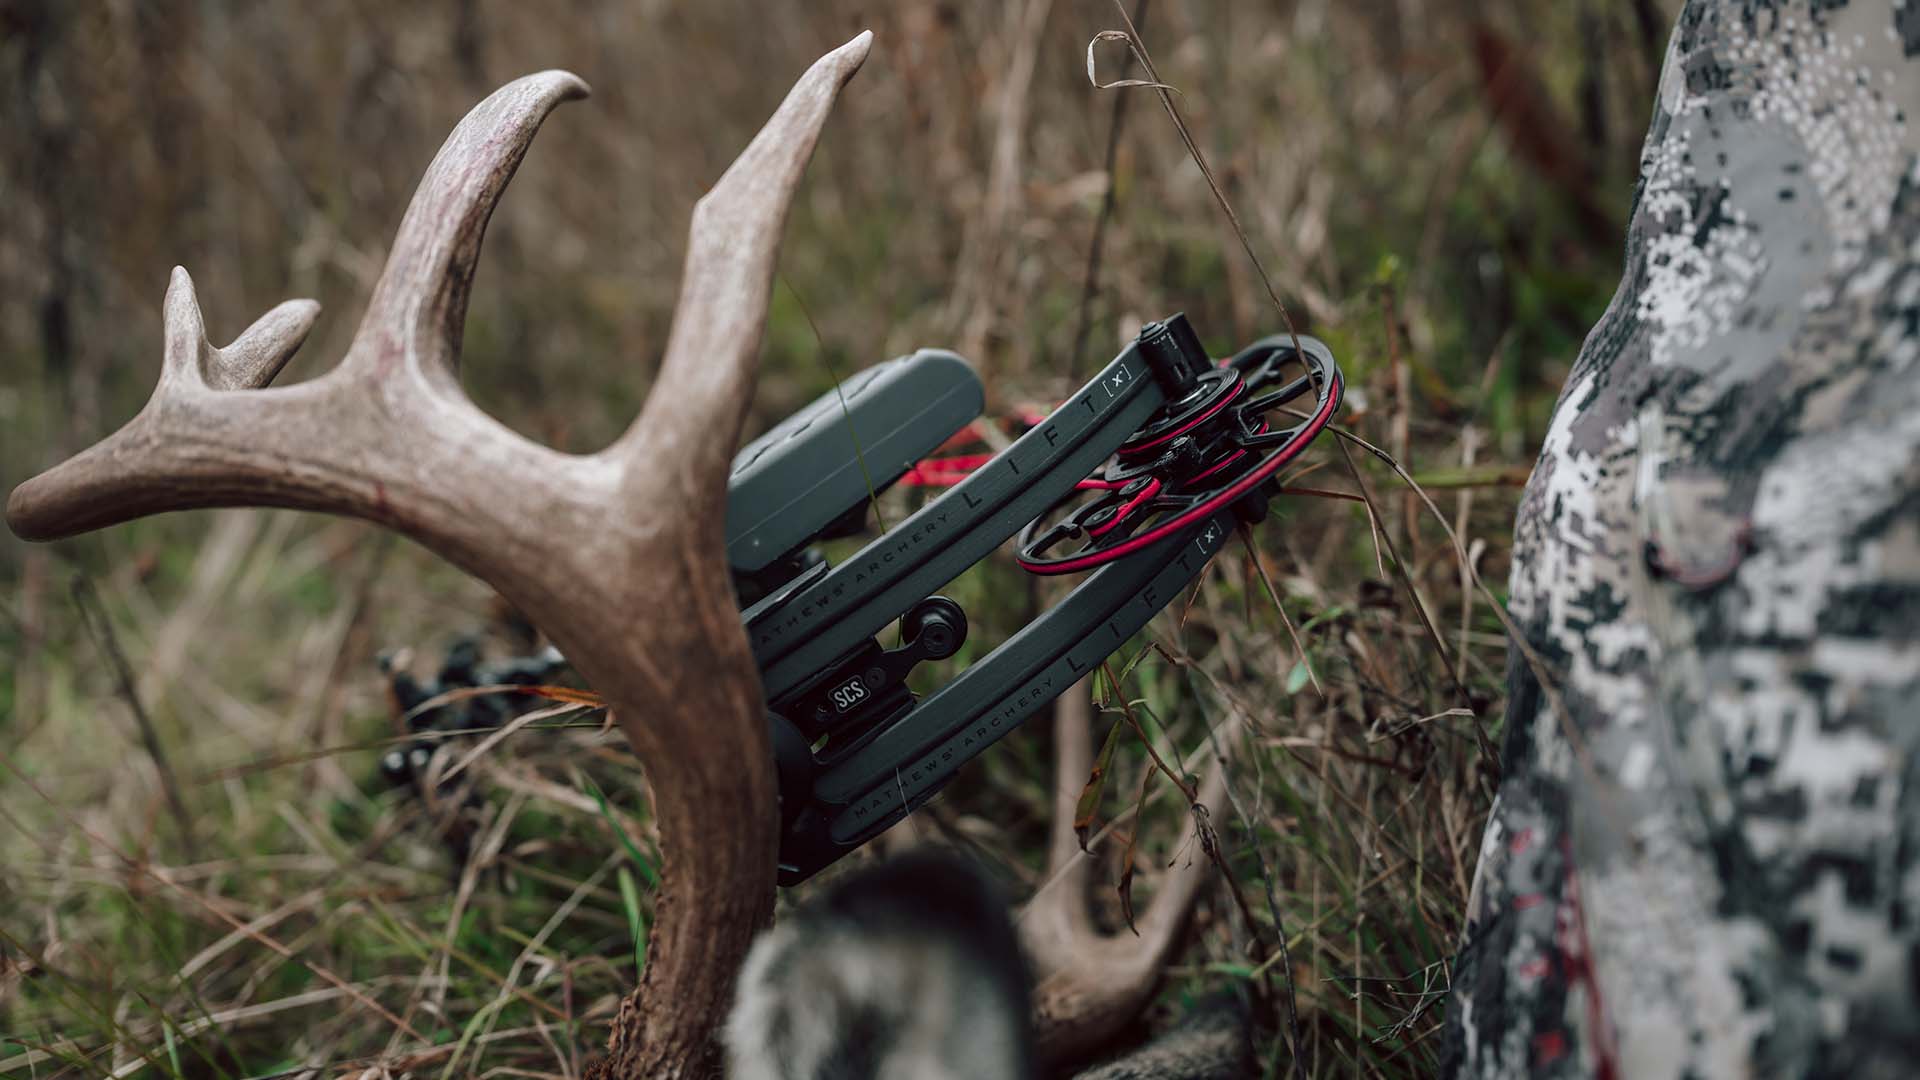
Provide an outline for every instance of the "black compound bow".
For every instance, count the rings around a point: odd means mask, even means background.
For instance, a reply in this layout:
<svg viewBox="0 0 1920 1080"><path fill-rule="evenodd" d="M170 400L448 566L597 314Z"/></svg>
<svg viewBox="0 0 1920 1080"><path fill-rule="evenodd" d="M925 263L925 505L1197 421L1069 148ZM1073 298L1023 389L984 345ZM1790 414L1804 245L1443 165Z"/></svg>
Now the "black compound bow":
<svg viewBox="0 0 1920 1080"><path fill-rule="evenodd" d="M1271 336L1214 365L1182 313L1150 325L1091 381L998 454L929 459L980 415L984 394L972 369L953 353L927 349L859 372L740 450L729 478L727 552L765 692L782 796L779 881L796 885L875 836L932 797L967 763L1061 694L1142 628L1196 578L1239 522L1263 519L1277 473L1323 430L1341 403L1343 378L1327 346L1310 337ZM922 700L907 680L918 663L951 658L965 643L968 622L960 605L936 592L1018 533L1017 563L1037 574L1093 573L1059 602ZM818 541L861 533L874 494L902 481L949 488L835 566L814 548ZM419 763L395 752L383 764L393 780L412 779ZM898 620L902 645L886 649L876 635ZM488 726L488 718L462 713L458 722Z"/></svg>
<svg viewBox="0 0 1920 1080"><path fill-rule="evenodd" d="M1339 406L1344 384L1332 354L1316 339L1283 335L1257 342L1216 367L1182 314L1151 324L1097 376L1003 451L970 469L948 490L834 567L810 549L815 540L859 530L872 494L894 483L979 414L983 394L970 369L951 353L923 351L856 375L742 450L730 480L728 552L747 607L743 615L765 688L783 795L780 882L794 885L861 845L929 799L963 766L1095 667L1192 582L1238 521L1263 517L1275 474L1322 431ZM905 684L916 663L952 657L966 638L966 618L957 603L933 593L1019 532L1019 565L1043 575L1095 571L1066 597L922 701ZM904 644L887 650L875 636L898 619Z"/></svg>

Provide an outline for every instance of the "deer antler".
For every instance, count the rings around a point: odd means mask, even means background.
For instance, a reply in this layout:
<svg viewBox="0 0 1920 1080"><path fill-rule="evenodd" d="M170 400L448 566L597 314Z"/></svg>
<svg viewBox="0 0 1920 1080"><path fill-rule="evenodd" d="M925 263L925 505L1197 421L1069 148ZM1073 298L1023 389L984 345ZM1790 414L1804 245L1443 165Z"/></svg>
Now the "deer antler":
<svg viewBox="0 0 1920 1080"><path fill-rule="evenodd" d="M1034 968L1035 1035L1041 1058L1054 1063L1081 1058L1108 1042L1117 1031L1139 1013L1159 979L1163 965L1207 875L1214 871L1209 858L1195 850L1168 871L1147 911L1136 921L1138 935L1103 936L1094 926L1086 904L1092 862L1080 848L1074 825L1079 795L1092 766L1090 682L1082 680L1058 699L1055 712L1055 790L1047 872L1042 885L1017 919L1022 941ZM1222 806L1226 790L1223 760L1238 738L1237 732L1222 738L1221 757L1209 765L1199 789L1199 802L1209 808Z"/></svg>
<svg viewBox="0 0 1920 1080"><path fill-rule="evenodd" d="M475 407L459 388L457 362L470 282L488 218L543 119L558 103L586 95L586 84L567 72L546 72L514 81L479 104L451 134L420 183L356 336L341 363L324 377L288 388L267 388L317 317L312 301L283 303L222 350L209 344L190 278L176 268L167 295L162 373L150 402L130 423L97 445L14 490L7 521L23 539L55 539L158 512L212 506L278 506L362 517L405 533L492 585L549 634L609 701L649 775L664 850L663 885L644 983L623 1005L604 1072L655 1077L707 1071L714 1059L711 1036L752 931L769 917L775 864L776 791L758 680L723 562L725 472L750 398L779 239L790 202L835 97L869 52L866 33L815 62L748 148L695 208L680 301L657 385L631 429L602 453L564 454L520 437ZM641 611L677 615L639 621Z"/></svg>

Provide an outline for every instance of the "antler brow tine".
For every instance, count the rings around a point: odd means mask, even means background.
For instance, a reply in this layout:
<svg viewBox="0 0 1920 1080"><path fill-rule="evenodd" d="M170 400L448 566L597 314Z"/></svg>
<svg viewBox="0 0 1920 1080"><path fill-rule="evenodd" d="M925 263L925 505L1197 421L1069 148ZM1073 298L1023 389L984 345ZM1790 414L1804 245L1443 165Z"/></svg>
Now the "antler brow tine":
<svg viewBox="0 0 1920 1080"><path fill-rule="evenodd" d="M265 390L310 331L319 309L311 300L288 301L265 314L223 350L210 344L190 275L176 267L165 300L162 372L151 399L139 415L93 447L18 486L7 499L7 524L24 540L56 539L156 512L223 505L271 505L354 515L400 527L478 574L479 522L471 514L434 505L435 486L484 485L482 465L580 479L588 470L569 466L572 459L522 439L478 410L459 393L454 370L471 277L486 224L544 117L559 103L586 95L586 83L568 72L547 71L513 81L481 102L457 125L422 178L348 355L331 375L284 390ZM425 377L393 384L390 376L409 368ZM365 392L367 380L383 384L376 397Z"/></svg>
<svg viewBox="0 0 1920 1080"><path fill-rule="evenodd" d="M289 300L278 305L257 320L225 348L214 348L205 337L204 323L191 277L183 267L173 268L164 305L163 379L184 379L188 385L217 390L247 390L267 387L306 339L321 310L317 302L307 299Z"/></svg>

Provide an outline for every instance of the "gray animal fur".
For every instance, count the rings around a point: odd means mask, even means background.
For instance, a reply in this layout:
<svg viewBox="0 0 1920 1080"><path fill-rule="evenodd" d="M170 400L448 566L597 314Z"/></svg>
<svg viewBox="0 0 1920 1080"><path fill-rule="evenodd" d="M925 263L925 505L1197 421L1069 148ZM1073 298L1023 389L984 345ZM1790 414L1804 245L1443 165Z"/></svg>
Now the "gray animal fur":
<svg viewBox="0 0 1920 1080"><path fill-rule="evenodd" d="M730 1077L741 1080L1026 1080L1037 1076L1032 1035L1029 974L1002 897L967 865L947 856L920 852L850 876L821 898L791 914L757 940L742 971L725 1033ZM1220 997L1201 1005L1183 1024L1140 1048L1079 1075L1078 1080L1228 1080L1252 1074L1247 1009L1238 998Z"/></svg>
<svg viewBox="0 0 1920 1080"><path fill-rule="evenodd" d="M730 1073L737 1080L967 1080L996 1077L1024 1080L1034 1075L1026 970L1003 901L982 879L951 859L917 854L846 879L823 899L788 916L757 940L743 969L726 1033Z"/></svg>

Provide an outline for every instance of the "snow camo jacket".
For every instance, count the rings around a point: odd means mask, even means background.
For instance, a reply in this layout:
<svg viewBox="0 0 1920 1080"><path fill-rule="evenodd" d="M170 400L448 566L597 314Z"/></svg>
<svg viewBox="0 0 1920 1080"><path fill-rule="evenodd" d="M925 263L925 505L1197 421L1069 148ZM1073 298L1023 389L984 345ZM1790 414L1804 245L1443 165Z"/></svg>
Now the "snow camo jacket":
<svg viewBox="0 0 1920 1080"><path fill-rule="evenodd" d="M1451 1074L1466 1077L1544 1076L1913 1075L1920 1055L1920 359L1920 0L1688 0L1671 41L1645 148L1620 288L1571 371L1519 512L1509 603L1524 642L1512 652L1501 786L1484 839L1444 1034Z"/></svg>

